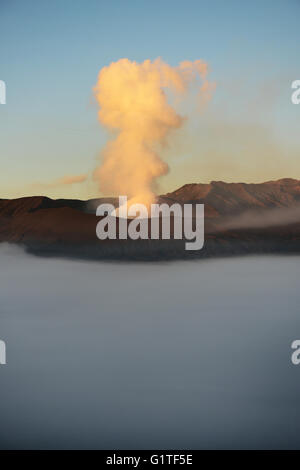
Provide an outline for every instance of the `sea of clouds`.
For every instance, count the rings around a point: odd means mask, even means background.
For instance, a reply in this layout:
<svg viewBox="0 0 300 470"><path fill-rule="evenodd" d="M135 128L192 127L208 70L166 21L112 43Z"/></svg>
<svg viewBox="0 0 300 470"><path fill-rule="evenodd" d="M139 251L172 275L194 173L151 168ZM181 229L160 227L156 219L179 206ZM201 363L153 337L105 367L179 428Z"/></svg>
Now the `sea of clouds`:
<svg viewBox="0 0 300 470"><path fill-rule="evenodd" d="M2 244L0 250L0 338L7 343L7 364L0 367L0 448L113 448L294 448L299 446L300 417L300 367L291 364L291 342L300 337L299 257L252 257L160 263L129 263L85 262L34 257L14 246Z"/></svg>

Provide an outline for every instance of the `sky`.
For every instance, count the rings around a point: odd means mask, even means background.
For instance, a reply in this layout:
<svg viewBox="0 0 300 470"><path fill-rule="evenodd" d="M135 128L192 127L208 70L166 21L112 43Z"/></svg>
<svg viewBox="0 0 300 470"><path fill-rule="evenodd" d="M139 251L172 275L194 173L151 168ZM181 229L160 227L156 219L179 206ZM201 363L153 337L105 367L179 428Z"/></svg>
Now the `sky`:
<svg viewBox="0 0 300 470"><path fill-rule="evenodd" d="M98 106L92 93L99 71L112 62L125 58L139 62L160 57L173 67L185 60L203 59L209 66L209 77L216 85L213 97L204 110L197 112L190 103L182 105L182 113L188 117L184 126L175 134L161 154L168 164L171 171L159 181L159 192L171 191L186 183L198 182L205 183L213 180L257 182L285 177L300 178L300 106L291 104L291 82L300 78L299 31L300 0L263 0L247 2L233 1L159 0L65 0L41 1L0 0L0 80L5 80L7 91L7 103L0 106L0 198L9 198L40 194L55 198L70 197L85 199L102 195L91 176L99 161L101 150L109 137L97 119ZM80 182L81 175L87 175L87 179Z"/></svg>

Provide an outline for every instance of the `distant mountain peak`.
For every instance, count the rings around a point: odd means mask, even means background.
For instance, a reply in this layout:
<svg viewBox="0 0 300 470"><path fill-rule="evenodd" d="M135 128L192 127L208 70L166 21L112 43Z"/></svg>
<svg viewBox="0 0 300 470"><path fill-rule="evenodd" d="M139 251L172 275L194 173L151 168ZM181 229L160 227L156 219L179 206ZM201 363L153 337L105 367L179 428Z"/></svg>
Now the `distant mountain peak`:
<svg viewBox="0 0 300 470"><path fill-rule="evenodd" d="M224 215L231 215L237 213L242 212L246 209L265 209L275 207L282 207L293 206L300 203L300 181L292 178L283 178L278 180L261 183L238 183L218 181L212 181L208 184L194 183L184 185L173 192L166 194L167 197L182 203L195 202L206 204L207 216Z"/></svg>

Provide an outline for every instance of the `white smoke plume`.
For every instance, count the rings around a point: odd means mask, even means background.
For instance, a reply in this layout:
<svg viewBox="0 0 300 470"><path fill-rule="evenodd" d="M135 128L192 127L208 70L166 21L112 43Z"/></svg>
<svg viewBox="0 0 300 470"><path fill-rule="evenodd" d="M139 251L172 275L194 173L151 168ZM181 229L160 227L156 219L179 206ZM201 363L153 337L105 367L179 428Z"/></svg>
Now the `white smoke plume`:
<svg viewBox="0 0 300 470"><path fill-rule="evenodd" d="M198 88L198 96L201 103L206 102L210 98L215 85L207 81L208 65L200 60L182 62L176 67L172 67L158 58L154 61L146 60L142 63L134 62L124 58L101 69L94 91L96 99L99 105L99 121L104 127L113 132L113 138L109 140L102 152L102 161L99 167L94 171L94 177L98 184L101 192L105 195L125 195L130 199L129 205L134 202L142 203L147 206L155 200L155 187L157 178L168 173L168 166L161 157L161 150L171 132L181 127L184 119L168 101L168 89L176 96L183 96L193 82Z"/></svg>

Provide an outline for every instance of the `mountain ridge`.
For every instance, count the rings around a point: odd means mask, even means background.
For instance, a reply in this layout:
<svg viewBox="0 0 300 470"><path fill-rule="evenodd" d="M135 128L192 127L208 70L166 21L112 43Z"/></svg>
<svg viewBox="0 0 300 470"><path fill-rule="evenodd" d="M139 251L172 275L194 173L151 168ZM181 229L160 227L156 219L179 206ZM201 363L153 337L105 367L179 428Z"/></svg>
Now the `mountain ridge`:
<svg viewBox="0 0 300 470"><path fill-rule="evenodd" d="M45 196L36 196L13 199L0 199L0 242L6 242L20 244L27 250L36 254L42 254L97 259L105 258L112 259L158 259L200 256L218 256L255 253L284 253L289 252L300 253L300 181L292 178L283 179L261 183L228 183L216 180L206 184L199 183L185 184L174 191L158 197L156 202L164 202L171 205L175 202L182 204L189 203L205 203L205 248L197 253L185 252L183 240L109 240L101 241L96 238L96 226L99 220L96 214L96 207L103 202L109 202L117 206L117 198L96 198L85 201L77 199L52 199Z"/></svg>
<svg viewBox="0 0 300 470"><path fill-rule="evenodd" d="M223 215L232 215L246 209L255 208L285 207L294 204L300 203L300 181L292 178L285 178L277 180L264 182L265 183L228 183L221 181L213 181L207 184L195 183L185 185L170 193L165 195L183 203L198 202L206 203L212 216Z"/></svg>

